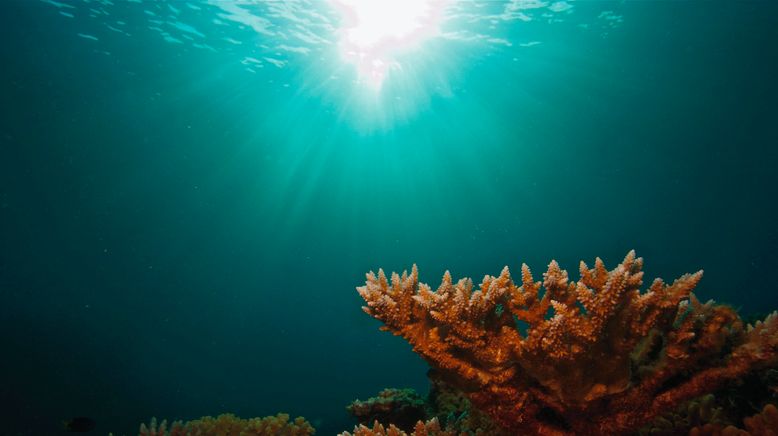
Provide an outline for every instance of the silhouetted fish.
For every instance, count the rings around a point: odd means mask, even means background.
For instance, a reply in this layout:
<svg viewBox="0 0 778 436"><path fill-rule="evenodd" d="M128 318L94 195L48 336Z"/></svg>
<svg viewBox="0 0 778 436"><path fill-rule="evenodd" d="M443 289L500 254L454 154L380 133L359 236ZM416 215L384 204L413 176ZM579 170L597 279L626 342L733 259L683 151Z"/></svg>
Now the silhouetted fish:
<svg viewBox="0 0 778 436"><path fill-rule="evenodd" d="M94 420L88 417L75 417L67 421L63 422L65 429L70 432L88 432L94 429L96 424Z"/></svg>

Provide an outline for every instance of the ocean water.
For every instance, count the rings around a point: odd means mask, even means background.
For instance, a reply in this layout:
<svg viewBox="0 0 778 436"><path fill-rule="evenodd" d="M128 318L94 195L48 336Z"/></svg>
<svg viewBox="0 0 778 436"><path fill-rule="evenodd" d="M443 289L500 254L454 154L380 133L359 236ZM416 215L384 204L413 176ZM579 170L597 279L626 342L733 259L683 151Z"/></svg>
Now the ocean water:
<svg viewBox="0 0 778 436"><path fill-rule="evenodd" d="M56 435L62 420L87 415L98 423L93 434L132 434L151 417L185 419L230 412L246 417L284 412L307 417L323 435L353 428L344 406L391 386L427 391L426 365L402 339L378 330L379 323L363 313L356 289L370 270L402 271L417 263L422 281L436 286L445 270L475 279L526 263L539 275L553 258L577 280L578 261L602 257L612 267L633 247L646 260L646 276L671 280L685 272L706 270L696 295L733 305L745 314L778 309L778 292L773 275L778 267L778 2L461 1L444 3L398 2L386 10L383 2L180 0L7 0L0 4L0 333L0 435Z"/></svg>

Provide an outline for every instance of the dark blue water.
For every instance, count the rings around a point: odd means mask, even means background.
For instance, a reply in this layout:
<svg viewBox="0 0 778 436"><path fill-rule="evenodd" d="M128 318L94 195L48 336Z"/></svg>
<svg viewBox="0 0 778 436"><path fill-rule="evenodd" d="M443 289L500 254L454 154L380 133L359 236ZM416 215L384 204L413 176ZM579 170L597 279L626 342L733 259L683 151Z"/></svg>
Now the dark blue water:
<svg viewBox="0 0 778 436"><path fill-rule="evenodd" d="M422 280L436 287L444 270L475 279L528 263L538 275L553 258L577 278L578 261L602 257L611 267L633 248L646 259L646 276L670 280L687 271L706 270L696 295L731 304L746 314L777 309L778 223L778 9L774 2L572 2L542 3L474 2L449 4L438 30L402 50L382 52L364 66L342 53L344 17L329 3L254 3L6 0L0 7L0 282L0 377L0 435L57 435L61 420L84 414L97 420L96 434L131 434L152 416L187 419L229 411L245 417L285 412L306 417L325 435L353 427L344 405L390 386L427 390L426 366L404 341L378 330L379 323L363 313L356 290L370 269L402 270L417 262Z"/></svg>

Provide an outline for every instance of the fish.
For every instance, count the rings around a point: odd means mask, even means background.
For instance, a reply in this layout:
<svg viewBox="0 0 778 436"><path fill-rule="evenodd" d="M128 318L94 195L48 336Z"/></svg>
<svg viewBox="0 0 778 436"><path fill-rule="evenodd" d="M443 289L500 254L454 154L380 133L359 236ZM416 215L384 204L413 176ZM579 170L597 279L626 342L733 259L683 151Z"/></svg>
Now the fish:
<svg viewBox="0 0 778 436"><path fill-rule="evenodd" d="M95 421L89 417L79 416L63 422L64 429L70 432L88 432L94 429L96 425Z"/></svg>

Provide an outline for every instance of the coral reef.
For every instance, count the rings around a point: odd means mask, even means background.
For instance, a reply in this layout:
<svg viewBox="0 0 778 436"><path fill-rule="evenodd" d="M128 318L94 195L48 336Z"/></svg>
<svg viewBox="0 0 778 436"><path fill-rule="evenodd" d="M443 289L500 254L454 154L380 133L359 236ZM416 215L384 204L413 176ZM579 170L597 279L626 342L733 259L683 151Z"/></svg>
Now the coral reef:
<svg viewBox="0 0 778 436"><path fill-rule="evenodd" d="M156 419L152 418L150 425L141 424L138 436L309 436L315 433L314 429L303 417L298 417L291 421L288 414L280 413L276 415L259 418L242 419L232 414L222 414L215 418L207 416L184 423L180 421L174 421L169 426L166 420L158 424Z"/></svg>
<svg viewBox="0 0 778 436"><path fill-rule="evenodd" d="M472 406L466 395L460 390L444 381L435 369L428 371L431 387L426 400L412 389L385 389L376 396L365 401L355 400L346 409L358 419L359 423L366 427L377 424L389 428L393 426L405 432L412 432L419 421L428 421L435 419L444 430L462 436L486 435L493 436L507 436L508 434L495 424L490 417Z"/></svg>
<svg viewBox="0 0 778 436"><path fill-rule="evenodd" d="M505 436L509 435L501 428L487 415L478 409L473 407L466 394L449 383L445 381L439 371L432 369L427 374L431 382L431 386L427 401L428 405L429 417L435 417L449 430L455 431L459 435L475 435Z"/></svg>
<svg viewBox="0 0 778 436"><path fill-rule="evenodd" d="M743 435L754 434L763 434L762 430L753 426L760 421L752 416L761 416L768 417L769 411L765 415L765 407L778 404L778 370L769 367L732 381L714 393L694 399L680 406L677 410L664 414L656 419L650 424L640 429L639 435L664 435L668 436L693 433L700 435L737 434ZM737 426L746 426L750 431L742 430ZM773 426L778 430L778 422Z"/></svg>
<svg viewBox="0 0 778 436"><path fill-rule="evenodd" d="M763 408L762 412L744 420L744 424L747 430L751 435L770 436L778 436L778 409L775 405L769 404Z"/></svg>
<svg viewBox="0 0 778 436"><path fill-rule="evenodd" d="M347 411L358 419L359 424L369 425L375 422L390 423L405 431L410 431L419 420L424 420L427 415L425 400L412 389L395 389L391 388L382 390L378 395L365 401L355 400L347 407Z"/></svg>
<svg viewBox="0 0 778 436"><path fill-rule="evenodd" d="M693 430L696 435L714 435L729 434L745 436L763 435L770 425L778 426L766 420L770 415L763 413L766 406L778 403L778 369L766 368L754 372L743 378L732 380L716 392L692 399L654 419L651 423L639 429L636 435L668 436L687 435ZM442 428L458 436L507 436L511 434L495 425L489 417L472 406L465 393L443 380L439 371L432 369L428 371L431 387L423 408L426 414L420 421L436 418ZM395 414L390 411L393 406L404 407L408 400L388 401L382 399L386 397L411 398L416 406L421 396L411 389L387 389L366 403L377 401L386 406L387 412L371 422L377 422L388 428L396 422ZM411 432L413 427L399 427L402 431ZM361 418L360 424L370 427L370 423ZM748 422L750 432L737 427L746 426ZM754 423L766 422L760 427L756 427Z"/></svg>
<svg viewBox="0 0 778 436"><path fill-rule="evenodd" d="M689 436L778 436L778 408L771 404L767 404L762 411L749 418L744 419L745 430L738 428L733 425L724 426L716 424L707 424L693 428L688 432Z"/></svg>
<svg viewBox="0 0 778 436"><path fill-rule="evenodd" d="M722 428L728 425L728 420L724 415L723 408L716 405L716 399L713 394L709 394L690 401L681 405L675 410L664 414L656 419L648 425L640 429L639 435L669 436L687 434L693 428L710 425Z"/></svg>
<svg viewBox="0 0 778 436"><path fill-rule="evenodd" d="M393 425L385 426L377 422L375 422L372 428L361 424L354 428L354 433L344 432L337 436L460 436L455 432L441 429L441 428L436 418L425 422L418 421L414 427L413 432L407 433Z"/></svg>
<svg viewBox="0 0 778 436"><path fill-rule="evenodd" d="M778 404L778 369L771 368L754 372L734 381L715 393L717 404L727 416L730 423L742 423L745 418L759 412L768 404Z"/></svg>
<svg viewBox="0 0 778 436"><path fill-rule="evenodd" d="M417 267L400 275L393 273L389 281L382 270L368 273L366 285L356 289L368 304L362 309L385 324L381 327L405 338L422 357L456 387L466 392L472 403L509 431L525 434L622 434L637 430L649 421L693 398L715 391L727 382L778 363L778 315L772 314L751 326L744 325L733 309L709 302L702 305L692 293L703 273L685 274L670 285L657 278L643 294L639 289L643 282L642 261L632 250L617 267L609 271L598 257L592 269L581 261L579 282L573 282L554 260L550 264L542 282L535 282L528 266L522 264L521 285L516 287L506 266L499 277L486 276L476 291L470 279L461 279L455 284L447 271L437 292L419 281Z"/></svg>

